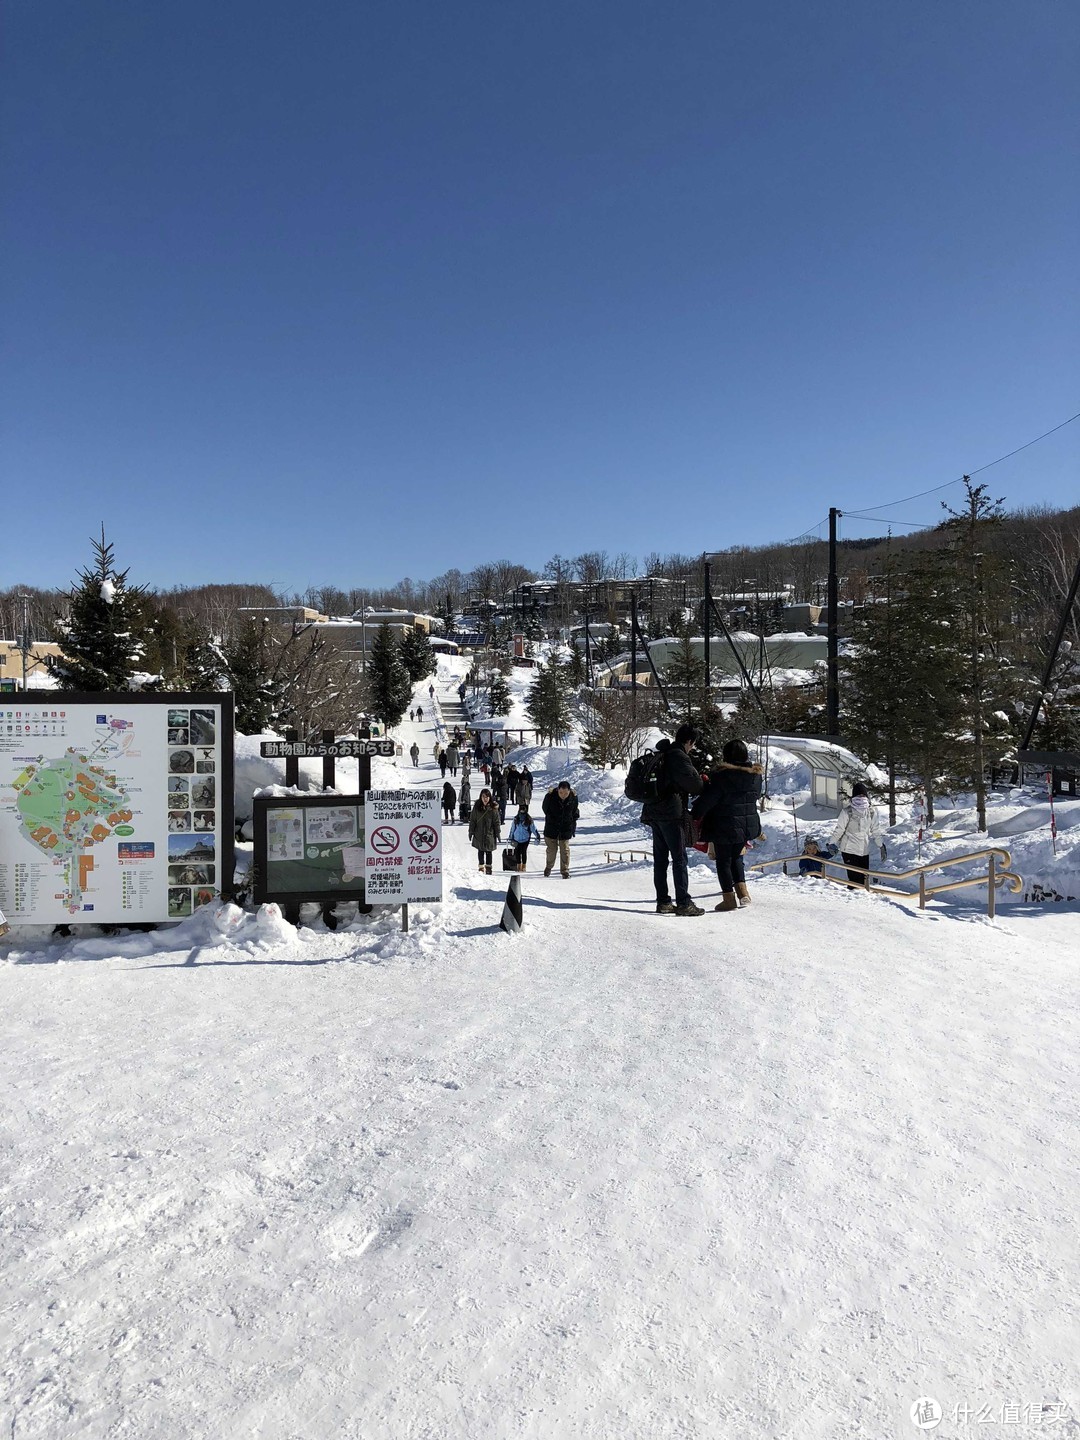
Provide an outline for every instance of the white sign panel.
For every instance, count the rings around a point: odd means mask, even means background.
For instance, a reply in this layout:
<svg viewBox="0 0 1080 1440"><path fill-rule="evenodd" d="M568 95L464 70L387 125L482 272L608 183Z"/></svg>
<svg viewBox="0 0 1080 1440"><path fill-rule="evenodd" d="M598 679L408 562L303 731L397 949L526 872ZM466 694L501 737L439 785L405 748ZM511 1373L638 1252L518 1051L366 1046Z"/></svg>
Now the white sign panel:
<svg viewBox="0 0 1080 1440"><path fill-rule="evenodd" d="M0 697L0 903L10 923L144 923L181 919L216 898L223 883L231 887L232 841L230 820L232 808L231 704L195 695L166 695L151 702L112 694L94 697L38 692Z"/></svg>
<svg viewBox="0 0 1080 1440"><path fill-rule="evenodd" d="M369 790L366 795L365 899L371 904L397 904L407 902L442 902L442 839L439 791L414 789L387 791Z"/></svg>

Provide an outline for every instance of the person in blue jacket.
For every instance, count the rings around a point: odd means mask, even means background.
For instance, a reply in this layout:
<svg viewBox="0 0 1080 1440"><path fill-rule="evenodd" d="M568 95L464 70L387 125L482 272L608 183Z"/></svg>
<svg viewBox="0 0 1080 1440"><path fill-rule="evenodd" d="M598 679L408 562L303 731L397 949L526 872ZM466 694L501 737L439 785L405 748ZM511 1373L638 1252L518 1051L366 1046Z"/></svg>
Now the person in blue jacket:
<svg viewBox="0 0 1080 1440"><path fill-rule="evenodd" d="M512 821L508 839L514 844L516 866L521 873L527 870L527 853L531 841L539 842L541 838L530 813L526 805L521 805Z"/></svg>

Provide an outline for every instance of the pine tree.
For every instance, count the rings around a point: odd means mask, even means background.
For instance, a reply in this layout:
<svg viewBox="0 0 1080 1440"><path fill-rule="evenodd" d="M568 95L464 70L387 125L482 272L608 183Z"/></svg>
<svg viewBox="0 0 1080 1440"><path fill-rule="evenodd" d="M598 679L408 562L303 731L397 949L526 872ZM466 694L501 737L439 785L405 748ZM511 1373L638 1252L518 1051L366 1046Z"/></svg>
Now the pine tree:
<svg viewBox="0 0 1080 1440"><path fill-rule="evenodd" d="M69 616L57 626L61 655L49 660L49 669L61 690L101 692L143 689L158 677L148 675L146 661L148 633L145 589L127 585L128 571L117 571L111 544L107 543L103 526L100 541L93 541L94 563L80 574L80 584L71 590Z"/></svg>
<svg viewBox="0 0 1080 1440"><path fill-rule="evenodd" d="M553 743L564 736L570 728L571 718L568 693L569 687L565 668L553 660L538 669L526 701L526 714L537 732L538 738Z"/></svg>
<svg viewBox="0 0 1080 1440"><path fill-rule="evenodd" d="M389 624L384 622L379 627L373 642L366 672L367 709L388 727L397 726L412 699L412 682Z"/></svg>
<svg viewBox="0 0 1080 1440"><path fill-rule="evenodd" d="M999 529L1004 516L1000 500L990 500L986 485L975 485L965 476L965 507L955 511L944 505L948 518L942 527L950 539L943 558L951 562L957 602L960 608L966 663L960 690L961 711L970 734L970 760L958 778L970 780L975 789L978 831L986 831L986 768L1002 758L1013 738L1010 714L1019 694L1019 677L1005 656L991 622L990 591L1007 590L1010 577L1002 564L989 552L992 533Z"/></svg>
<svg viewBox="0 0 1080 1440"><path fill-rule="evenodd" d="M399 653L409 675L411 683L415 683L436 672L437 665L428 634L417 628L413 628L404 632L399 641Z"/></svg>
<svg viewBox="0 0 1080 1440"><path fill-rule="evenodd" d="M497 669L491 671L489 677L489 709L492 717L505 717L508 713L512 703L511 691L504 675Z"/></svg>
<svg viewBox="0 0 1080 1440"><path fill-rule="evenodd" d="M182 644L182 683L184 688L194 691L213 691L230 689L231 685L227 662L220 641L216 640L206 626L193 617L188 617L184 622Z"/></svg>
<svg viewBox="0 0 1080 1440"><path fill-rule="evenodd" d="M686 620L681 617L675 634L677 643L661 676L668 700L674 711L684 721L697 722L709 705L709 698L705 692L705 680L706 668L702 651L696 647Z"/></svg>
<svg viewBox="0 0 1080 1440"><path fill-rule="evenodd" d="M889 773L890 823L894 823L897 776L919 777L926 795L928 818L932 819L935 786L952 780L963 767L964 725L959 698L964 664L961 617L951 576L943 570L940 556L932 553L903 567L898 560L887 566L880 603L864 605L854 614L852 644L842 662L845 737L855 749Z"/></svg>
<svg viewBox="0 0 1080 1440"><path fill-rule="evenodd" d="M570 685L576 689L586 682L586 669L584 656L576 638L570 641L570 654L567 666L567 675Z"/></svg>
<svg viewBox="0 0 1080 1440"><path fill-rule="evenodd" d="M284 704L284 687L276 672L274 644L269 634L269 621L249 619L239 625L223 648L222 656L229 685L234 695L236 729L243 735L259 734L278 727L282 723Z"/></svg>

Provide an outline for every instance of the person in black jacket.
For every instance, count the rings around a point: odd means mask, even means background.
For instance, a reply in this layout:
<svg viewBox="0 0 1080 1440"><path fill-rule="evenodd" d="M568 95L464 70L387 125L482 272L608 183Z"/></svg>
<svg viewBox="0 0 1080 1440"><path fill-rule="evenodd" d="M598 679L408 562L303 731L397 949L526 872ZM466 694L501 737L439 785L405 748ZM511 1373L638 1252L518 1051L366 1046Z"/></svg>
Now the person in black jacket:
<svg viewBox="0 0 1080 1440"><path fill-rule="evenodd" d="M750 898L745 881L745 870L742 854L747 842L762 834L757 803L762 791L762 768L758 765L750 765L747 748L740 740L731 740L723 748L723 763L711 771L707 788L693 808L694 819L700 822L700 839L712 843L722 894L721 902L714 907L718 911L730 911L749 904Z"/></svg>
<svg viewBox="0 0 1080 1440"><path fill-rule="evenodd" d="M570 862L569 841L574 837L579 816L578 800L568 781L564 779L546 794L542 806L545 818L544 833L546 845L546 865L544 876L549 876L558 854L562 878L570 878Z"/></svg>
<svg viewBox="0 0 1080 1440"><path fill-rule="evenodd" d="M653 841L653 866L657 913L699 916L705 912L692 901L689 893L685 830L688 796L700 794L705 782L689 758L689 752L699 736L696 729L686 722L677 729L673 742L662 738L655 748L663 754L660 777L660 798L643 806L640 822L651 826ZM668 885L668 867L670 861L675 897L673 904Z"/></svg>
<svg viewBox="0 0 1080 1440"><path fill-rule="evenodd" d="M455 808L457 804L457 794L452 784L448 780L444 782L442 796L442 811L444 823L455 823Z"/></svg>

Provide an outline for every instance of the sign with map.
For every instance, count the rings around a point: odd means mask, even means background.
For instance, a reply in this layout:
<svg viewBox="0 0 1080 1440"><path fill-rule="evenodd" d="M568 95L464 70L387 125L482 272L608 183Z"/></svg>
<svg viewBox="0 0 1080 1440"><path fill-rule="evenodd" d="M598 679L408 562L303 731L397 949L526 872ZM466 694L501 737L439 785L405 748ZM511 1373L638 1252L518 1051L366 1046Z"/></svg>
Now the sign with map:
<svg viewBox="0 0 1080 1440"><path fill-rule="evenodd" d="M320 795L254 798L254 873L253 898L258 902L365 900L364 848L365 840L365 812L363 795Z"/></svg>
<svg viewBox="0 0 1080 1440"><path fill-rule="evenodd" d="M217 897L232 881L232 696L227 694L75 694L57 691L23 692L0 704L0 905L12 924L143 923L182 919Z"/></svg>

